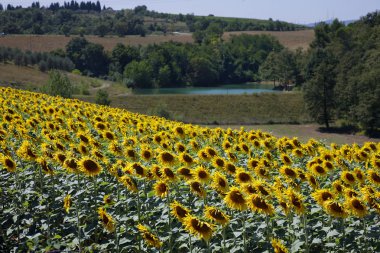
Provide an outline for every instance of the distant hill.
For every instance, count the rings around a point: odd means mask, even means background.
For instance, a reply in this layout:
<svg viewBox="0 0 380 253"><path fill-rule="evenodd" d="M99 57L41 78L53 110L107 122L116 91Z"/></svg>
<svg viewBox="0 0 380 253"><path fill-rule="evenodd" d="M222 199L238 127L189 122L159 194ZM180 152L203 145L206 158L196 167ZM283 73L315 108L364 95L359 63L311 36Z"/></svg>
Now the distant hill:
<svg viewBox="0 0 380 253"><path fill-rule="evenodd" d="M303 25L310 28L314 28L316 26L321 23L325 23L330 25L331 24L333 23L334 19L328 19L330 20L321 21L313 23L305 24ZM344 25L348 25L357 21L359 20L348 20L340 21L340 20L338 21L344 24Z"/></svg>
<svg viewBox="0 0 380 253"><path fill-rule="evenodd" d="M135 7L134 9L116 10L102 6L98 0L96 3L88 2L81 2L71 1L61 5L58 3L53 3L48 6L40 6L40 4L34 3L30 7L24 8L20 6L0 6L0 33L3 32L7 34L54 34L75 35L97 35L102 37L108 35L116 35L120 36L131 35L163 34L177 32L184 32L207 31L207 29L218 29L222 31L291 31L305 29L305 26L290 23L272 19L266 20L239 18L233 18L209 16L196 16L192 14L175 14L161 13L149 10L145 5Z"/></svg>

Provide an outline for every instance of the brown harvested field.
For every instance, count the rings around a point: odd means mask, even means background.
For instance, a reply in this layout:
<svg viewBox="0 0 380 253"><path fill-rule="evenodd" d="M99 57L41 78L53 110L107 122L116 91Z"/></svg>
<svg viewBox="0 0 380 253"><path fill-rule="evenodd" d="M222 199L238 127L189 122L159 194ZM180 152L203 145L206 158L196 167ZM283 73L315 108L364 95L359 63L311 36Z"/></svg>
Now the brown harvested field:
<svg viewBox="0 0 380 253"><path fill-rule="evenodd" d="M75 36L67 37L63 35L9 35L0 37L0 46L18 48L22 50L27 50L44 52L48 52L60 48L64 49L68 42ZM118 42L127 45L146 45L155 43L159 43L171 41L186 43L187 41L189 43L193 42L192 35L189 33L180 33L182 34L170 35L150 35L145 37L137 36L129 36L121 37L113 36L101 37L90 35L84 37L91 42L98 43L104 46L105 50L112 50ZM302 30L300 31L289 31L281 32L259 31L235 32L226 32L223 36L224 39L228 39L232 35L237 35L242 33L253 34L270 34L276 37L285 46L291 49L295 49L299 47L306 49L314 37L314 30Z"/></svg>
<svg viewBox="0 0 380 253"><path fill-rule="evenodd" d="M355 143L361 145L365 142L379 142L380 140L379 138L370 138L366 136L357 134L330 133L324 132L319 131L320 125L314 124L272 124L268 125L233 125L211 126L214 127L220 127L225 128L238 129L243 126L245 130L259 130L270 133L279 138L286 136L290 138L296 137L303 142L307 142L311 138L321 141L326 144L335 143L340 145L345 144L351 144Z"/></svg>

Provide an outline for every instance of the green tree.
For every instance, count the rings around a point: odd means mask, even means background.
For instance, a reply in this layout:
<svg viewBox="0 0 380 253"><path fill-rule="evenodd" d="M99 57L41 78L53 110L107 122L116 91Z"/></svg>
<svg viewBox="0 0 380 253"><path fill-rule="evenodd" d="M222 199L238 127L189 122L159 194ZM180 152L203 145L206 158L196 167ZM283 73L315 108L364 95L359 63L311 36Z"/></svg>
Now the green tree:
<svg viewBox="0 0 380 253"><path fill-rule="evenodd" d="M53 70L49 72L49 76L48 83L43 89L43 91L50 95L55 96L60 96L66 98L71 98L73 93L73 86L70 81L66 74L61 73L57 70Z"/></svg>
<svg viewBox="0 0 380 253"><path fill-rule="evenodd" d="M330 128L330 123L335 115L335 111L336 101L334 92L334 88L336 83L336 61L333 55L325 49L318 49L312 57L311 61L315 63L311 75L311 77L304 86L304 96L306 105L311 117L315 119L318 124L325 124L326 128Z"/></svg>
<svg viewBox="0 0 380 253"><path fill-rule="evenodd" d="M153 86L152 69L150 65L147 61L142 61L138 62L136 61L132 61L132 62L125 66L124 77L131 81L130 82L131 85L136 88L150 88Z"/></svg>
<svg viewBox="0 0 380 253"><path fill-rule="evenodd" d="M102 89L99 89L96 94L96 101L95 101L96 103L101 105L105 105L109 106L111 102L110 98L109 100L109 95L107 91Z"/></svg>

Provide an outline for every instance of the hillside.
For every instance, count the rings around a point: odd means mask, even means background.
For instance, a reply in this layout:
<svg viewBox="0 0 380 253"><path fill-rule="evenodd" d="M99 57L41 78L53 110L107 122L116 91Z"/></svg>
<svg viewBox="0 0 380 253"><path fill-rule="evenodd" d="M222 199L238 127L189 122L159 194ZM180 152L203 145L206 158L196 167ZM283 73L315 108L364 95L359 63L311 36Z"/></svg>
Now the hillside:
<svg viewBox="0 0 380 253"><path fill-rule="evenodd" d="M64 49L69 42L74 36L67 37L63 35L8 35L0 37L0 46L18 48L22 50L26 50L42 52L49 52L59 48ZM144 46L152 44L156 44L171 41L185 43L193 43L192 33L181 33L179 34L157 35L150 35L143 37L136 35L131 35L122 37L114 36L98 37L100 36L88 35L84 36L88 41L100 44L108 51L112 50L118 43L135 46L140 45ZM258 34L268 34L277 38L281 44L288 48L293 49L299 48L307 49L309 45L314 38L314 30L301 30L299 31L286 31L282 32L268 31L229 32L225 32L223 36L223 40L228 40L231 35L236 35L244 33L253 35Z"/></svg>
<svg viewBox="0 0 380 253"><path fill-rule="evenodd" d="M9 34L33 34L98 35L102 36L109 35L114 35L123 36L130 35L163 34L174 32L184 32L205 31L208 29L220 29L224 31L292 31L306 28L303 26L289 23L277 20L264 20L241 18L231 18L208 16L210 17L196 16L193 14L174 14L160 13L148 10L147 6L138 6L133 9L117 10L113 10L109 8L101 7L101 3L81 2L71 1L62 5L55 3L48 6L41 6L37 4L27 8L17 7L10 5L3 11L0 10L0 31Z"/></svg>

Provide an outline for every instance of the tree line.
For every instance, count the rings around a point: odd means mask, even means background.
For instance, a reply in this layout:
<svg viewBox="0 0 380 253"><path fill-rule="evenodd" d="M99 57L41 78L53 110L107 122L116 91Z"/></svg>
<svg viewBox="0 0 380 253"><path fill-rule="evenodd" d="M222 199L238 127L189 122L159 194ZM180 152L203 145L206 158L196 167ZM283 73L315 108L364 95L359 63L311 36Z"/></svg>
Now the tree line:
<svg viewBox="0 0 380 253"><path fill-rule="evenodd" d="M139 35L144 36L147 34L158 32L165 34L169 31L194 32L203 32L215 28L225 31L246 31L251 30L284 31L303 29L305 28L302 26L271 19L265 20L222 18L211 16L208 17L194 16L194 14L172 14L160 13L148 10L145 5L137 6L133 9L128 9L115 11L110 8L102 7L100 2L82 1L83 2L69 1L62 4L58 2L52 3L48 6L41 6L39 2L33 2L31 6L26 8L9 4L4 8L0 4L0 32L4 32L8 34L63 34L68 36L72 34L77 35L92 34L101 36L110 35L116 35L120 36L131 35Z"/></svg>
<svg viewBox="0 0 380 253"><path fill-rule="evenodd" d="M308 109L315 120L329 128L331 122L339 121L346 125L361 129L366 129L368 133L373 133L379 130L380 126L380 11L376 11L363 17L359 21L347 26L337 20L330 25L322 23L315 28L315 38L311 45L305 67L305 77L304 94Z"/></svg>
<svg viewBox="0 0 380 253"><path fill-rule="evenodd" d="M26 51L25 52L19 49L6 47L0 47L0 62L5 63L12 62L18 66L38 66L39 69L44 72L49 70L56 69L68 71L72 71L75 67L72 61L68 57L62 56L62 51L60 50L51 53L47 53Z"/></svg>
<svg viewBox="0 0 380 253"><path fill-rule="evenodd" d="M269 35L251 35L244 34L231 37L230 41L224 41L217 36L198 44L170 42L149 45L144 47L119 44L109 52L105 52L101 45L92 43L83 38L79 37L72 39L66 47L66 56L70 58L78 70L85 74L121 81L130 87L139 88L192 86L214 86L223 83L241 83L260 79L259 67L271 52L279 52L284 49L277 39Z"/></svg>

